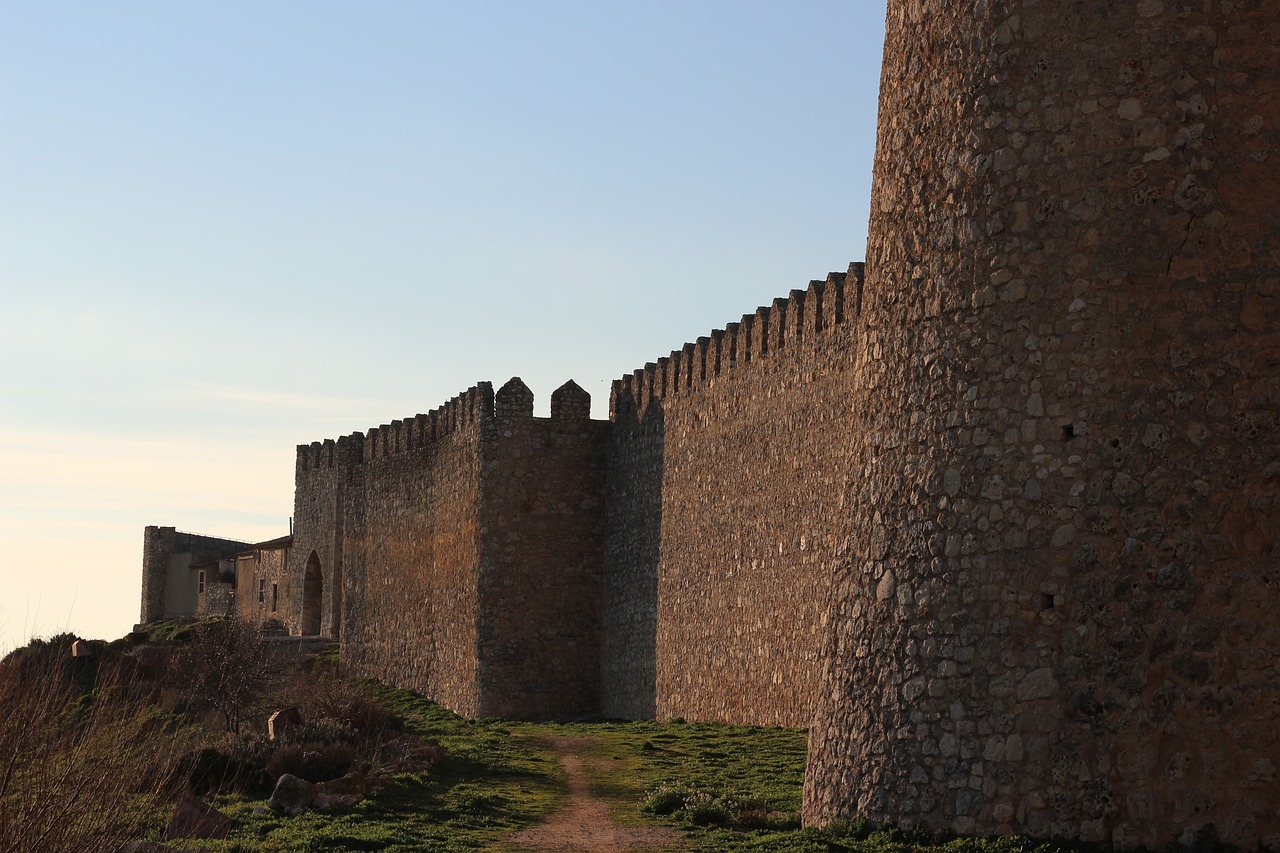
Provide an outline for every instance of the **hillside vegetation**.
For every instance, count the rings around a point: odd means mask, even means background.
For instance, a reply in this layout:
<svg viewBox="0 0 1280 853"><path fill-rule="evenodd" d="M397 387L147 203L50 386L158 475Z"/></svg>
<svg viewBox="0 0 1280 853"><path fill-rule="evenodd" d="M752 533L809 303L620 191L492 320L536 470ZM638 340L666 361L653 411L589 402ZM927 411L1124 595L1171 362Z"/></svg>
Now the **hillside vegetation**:
<svg viewBox="0 0 1280 853"><path fill-rule="evenodd" d="M564 802L567 788L561 753L569 743L586 776L591 796L607 802L611 821L619 826L672 826L673 849L696 851L912 851L1044 853L1064 848L1016 839L942 838L853 824L812 831L799 826L806 734L798 730L673 721L542 724L462 719L412 692L337 678L334 652L305 656L284 654L235 622L216 620L181 629L161 624L145 639L91 644L93 657L72 658L70 635L34 642L0 662L0 696L7 715L0 727L0 851L158 851L167 848L218 851L519 851L512 833L545 820ZM318 783L346 775L368 785L363 800L289 817L266 806L277 778L286 773ZM201 796L233 821L227 837L164 841L175 800L184 789ZM272 709L299 707L303 722L275 741L266 738L266 718Z"/></svg>

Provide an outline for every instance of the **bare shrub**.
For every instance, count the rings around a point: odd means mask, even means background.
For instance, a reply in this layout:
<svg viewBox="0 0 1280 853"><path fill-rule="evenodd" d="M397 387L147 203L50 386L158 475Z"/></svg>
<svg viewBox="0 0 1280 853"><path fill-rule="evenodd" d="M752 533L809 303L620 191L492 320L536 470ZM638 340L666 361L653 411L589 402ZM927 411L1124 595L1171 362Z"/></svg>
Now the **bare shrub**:
<svg viewBox="0 0 1280 853"><path fill-rule="evenodd" d="M407 773L416 773L428 770L446 757L447 751L435 741L408 734L404 734L377 747L372 760L373 772L381 774Z"/></svg>
<svg viewBox="0 0 1280 853"><path fill-rule="evenodd" d="M367 743L380 741L387 732L399 731L402 721L376 698L369 686L364 683L327 676L301 678L292 686L294 700L307 721L332 721L357 734L361 740Z"/></svg>
<svg viewBox="0 0 1280 853"><path fill-rule="evenodd" d="M170 679L175 653L173 649L161 646L142 645L129 652L129 659L133 661L135 677L139 685L162 685Z"/></svg>
<svg viewBox="0 0 1280 853"><path fill-rule="evenodd" d="M338 722L326 719L320 720L305 722L289 729L277 740L277 745L294 745L310 743L345 743L356 748L362 743L358 733Z"/></svg>
<svg viewBox="0 0 1280 853"><path fill-rule="evenodd" d="M52 643L0 661L0 829L0 853L23 851L109 853L142 836L149 824L158 819L158 809L183 786L173 762L183 736L155 706L137 698L121 672L120 660L71 659L68 644Z"/></svg>
<svg viewBox="0 0 1280 853"><path fill-rule="evenodd" d="M350 745L342 742L330 743L293 744L280 747L267 764L267 772L274 779L278 779L281 775L290 774L311 782L324 782L344 776L355 764L359 756Z"/></svg>
<svg viewBox="0 0 1280 853"><path fill-rule="evenodd" d="M192 627L190 639L174 662L174 681L187 698L189 711L212 710L222 714L226 730L238 734L246 721L262 712L262 701L270 680L279 670L279 661L254 627L234 618L227 617L203 620Z"/></svg>
<svg viewBox="0 0 1280 853"><path fill-rule="evenodd" d="M358 764L364 768L381 769L392 765L406 771L426 769L438 760L438 756L417 739L402 734L403 720L382 703L369 683L301 671L290 683L283 685L276 697L281 706L297 706L305 722L289 729L275 742L281 747L266 769L272 778L287 773L311 780L335 773L334 756L344 748L353 750L348 767Z"/></svg>
<svg viewBox="0 0 1280 853"><path fill-rule="evenodd" d="M203 795L213 795L233 791L248 793L269 792L272 781L263 770L274 751L274 745L260 737L233 736L223 732L221 737L212 737L186 752L178 761L191 791Z"/></svg>

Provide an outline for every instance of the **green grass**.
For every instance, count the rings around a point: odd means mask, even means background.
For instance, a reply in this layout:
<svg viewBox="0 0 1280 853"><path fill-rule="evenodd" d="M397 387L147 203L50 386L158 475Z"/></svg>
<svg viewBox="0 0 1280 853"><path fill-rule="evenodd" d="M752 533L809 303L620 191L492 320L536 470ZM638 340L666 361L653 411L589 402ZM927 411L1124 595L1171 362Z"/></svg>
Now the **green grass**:
<svg viewBox="0 0 1280 853"><path fill-rule="evenodd" d="M428 773L400 775L356 806L338 813L283 817L264 810L265 800L229 795L214 802L237 822L231 839L201 843L209 850L272 853L279 851L507 851L506 834L544 819L564 798L565 780L548 738L577 738L592 793L615 803L614 819L625 825L668 824L683 831L689 851L756 851L762 853L1055 853L1073 848L1019 839L948 838L852 823L822 830L798 828L807 736L800 730L701 723L645 722L558 725L465 720L408 691L377 686L378 699L404 719L406 731L437 740L449 754ZM666 786L694 805L662 816L652 813L653 792ZM704 815L698 803L751 824L696 825Z"/></svg>
<svg viewBox="0 0 1280 853"><path fill-rule="evenodd" d="M614 816L623 823L652 822L652 817L641 810L646 795L665 784L754 804L766 809L790 813L799 812L807 740L803 730L701 723L661 723L649 722L582 724L537 728L550 729L549 733L581 737L595 741L586 753L592 760L587 772L595 794L621 802Z"/></svg>
<svg viewBox="0 0 1280 853"><path fill-rule="evenodd" d="M297 817L280 816L263 809L266 800L233 796L218 798L214 804L237 822L232 836L224 841L203 843L211 850L271 853L289 851L457 851L500 850L503 835L543 819L558 803L564 794L564 783L555 754L514 733L498 721L467 721L410 692L378 686L378 699L403 718L407 732L435 739L446 749L449 755L426 773L396 775L390 784L373 790L366 800L349 809L327 814L308 813Z"/></svg>

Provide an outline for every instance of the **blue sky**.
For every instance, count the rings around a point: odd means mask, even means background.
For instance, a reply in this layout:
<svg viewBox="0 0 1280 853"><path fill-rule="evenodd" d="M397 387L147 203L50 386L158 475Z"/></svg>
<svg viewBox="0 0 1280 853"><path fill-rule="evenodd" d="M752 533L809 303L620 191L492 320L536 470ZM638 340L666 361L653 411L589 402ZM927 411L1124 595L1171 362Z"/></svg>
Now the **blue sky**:
<svg viewBox="0 0 1280 853"><path fill-rule="evenodd" d="M544 413L552 390L571 377L593 394L596 417L606 417L609 381L864 255L884 2L365 2L62 2L7 0L0 5L0 650L61 630L112 638L128 630L138 613L142 529L147 523L256 541L286 533L292 508L293 446L429 410L477 381L524 377Z"/></svg>

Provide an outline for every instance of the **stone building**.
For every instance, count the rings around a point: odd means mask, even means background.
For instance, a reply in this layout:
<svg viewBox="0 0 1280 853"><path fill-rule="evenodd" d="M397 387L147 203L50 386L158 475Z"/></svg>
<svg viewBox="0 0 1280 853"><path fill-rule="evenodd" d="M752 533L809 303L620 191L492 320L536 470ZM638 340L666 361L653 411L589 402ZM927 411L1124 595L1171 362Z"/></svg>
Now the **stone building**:
<svg viewBox="0 0 1280 853"><path fill-rule="evenodd" d="M234 559L235 599L234 612L238 617L253 624L263 624L277 620L291 634L304 635L301 608L290 607L288 603L300 599L301 593L294 588L299 581L306 581L290 571L288 559L292 536L286 536L256 544L238 553Z"/></svg>
<svg viewBox="0 0 1280 853"><path fill-rule="evenodd" d="M531 392L516 378L497 390L482 382L435 410L297 449L294 534L251 569L237 557L238 606L264 619L268 600L293 632L339 637L346 671L418 689L463 714L520 717L672 717L812 727L804 813L810 824L854 816L933 828L1162 846L1211 824L1231 843L1280 849L1280 600L1280 167L1280 35L1263 0L1093 2L890 0L867 261L796 290L614 382L608 422L590 420L587 394L570 382L553 394L550 418L534 418ZM169 552L148 527L142 615L161 612Z"/></svg>
<svg viewBox="0 0 1280 853"><path fill-rule="evenodd" d="M181 532L171 527L148 526L144 534L143 597L141 620L143 624L164 619L234 615L255 623L277 619L294 634L303 634L300 616L287 606L294 587L287 560L291 535L257 544Z"/></svg>
<svg viewBox="0 0 1280 853"><path fill-rule="evenodd" d="M207 612L206 595L209 585L217 582L220 561L248 547L246 542L206 536L178 531L172 527L149 526L144 530L141 621L145 623Z"/></svg>

